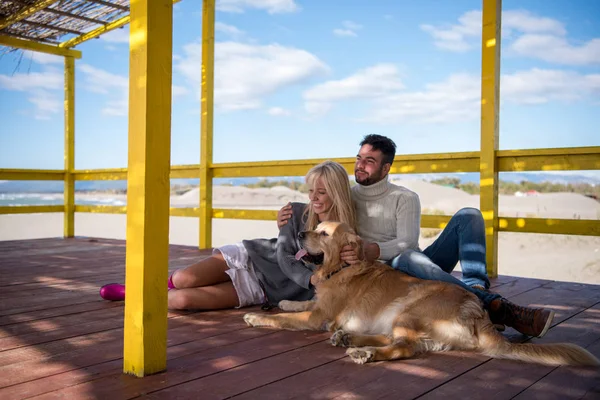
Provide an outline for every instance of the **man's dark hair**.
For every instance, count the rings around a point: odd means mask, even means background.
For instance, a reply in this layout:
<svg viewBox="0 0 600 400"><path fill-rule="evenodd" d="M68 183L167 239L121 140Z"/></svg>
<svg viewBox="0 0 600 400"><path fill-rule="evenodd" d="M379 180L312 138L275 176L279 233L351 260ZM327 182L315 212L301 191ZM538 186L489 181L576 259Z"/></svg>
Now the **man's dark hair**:
<svg viewBox="0 0 600 400"><path fill-rule="evenodd" d="M380 135L374 134L366 135L360 144L361 147L366 144L371 145L372 149L381 151L384 157L382 162L392 164L395 156L396 148L396 144L390 138Z"/></svg>

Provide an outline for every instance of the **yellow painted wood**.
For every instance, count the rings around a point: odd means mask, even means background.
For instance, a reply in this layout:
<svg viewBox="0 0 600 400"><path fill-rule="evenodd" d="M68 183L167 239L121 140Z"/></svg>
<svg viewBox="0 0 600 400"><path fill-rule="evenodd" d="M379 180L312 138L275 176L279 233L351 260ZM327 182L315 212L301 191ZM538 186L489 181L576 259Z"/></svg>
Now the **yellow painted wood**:
<svg viewBox="0 0 600 400"><path fill-rule="evenodd" d="M73 57L77 59L81 58L81 51L69 49L65 49L54 46L32 41L17 38L0 34L0 46L4 46L50 54L56 55Z"/></svg>
<svg viewBox="0 0 600 400"><path fill-rule="evenodd" d="M65 134L64 141L64 166L65 170L64 189L64 220L63 224L64 230L64 237L74 237L74 216L75 196L74 177L73 173L74 167L75 141L75 125L74 121L75 115L75 61L73 57L65 57L65 76L64 125Z"/></svg>
<svg viewBox="0 0 600 400"><path fill-rule="evenodd" d="M75 212L86 213L92 213L115 214L127 214L127 206L118 206L96 205L75 205Z"/></svg>
<svg viewBox="0 0 600 400"><path fill-rule="evenodd" d="M196 164L192 165L180 165L171 167L171 171L170 178L173 179L186 179L199 178L200 174L200 164Z"/></svg>
<svg viewBox="0 0 600 400"><path fill-rule="evenodd" d="M130 16L128 15L106 24L81 35L65 41L59 44L58 47L63 48L71 48L91 39L96 38L104 34L128 24L129 24L130 20Z"/></svg>
<svg viewBox="0 0 600 400"><path fill-rule="evenodd" d="M594 220L556 219L500 217L499 221L498 232L517 232L551 234L583 235L588 236L600 236L600 220ZM213 209L212 218L227 219L270 220L276 220L277 210L233 209L218 209ZM75 212L121 214L126 214L126 206L106 206L76 205ZM423 214L421 220L421 227L428 228L443 229L450 220L451 215L431 215ZM16 207L0 207L0 214L29 213L29 209L40 210L39 212L62 212L62 206L46 206ZM170 208L170 216L185 217L199 217L199 208L194 208Z"/></svg>
<svg viewBox="0 0 600 400"><path fill-rule="evenodd" d="M485 221L486 239L486 259L488 276L493 277L498 276L497 265L498 241L498 168L496 154L499 144L500 59L501 37L501 20L502 0L483 0L482 25L482 57L481 80L481 139L480 162L480 208Z"/></svg>
<svg viewBox="0 0 600 400"><path fill-rule="evenodd" d="M106 169L84 170L74 170L75 180L87 181L104 180L127 180L127 168L115 168L113 169Z"/></svg>
<svg viewBox="0 0 600 400"><path fill-rule="evenodd" d="M97 28L79 36L73 38L65 41L57 45L62 48L71 48L76 46L91 39L97 38L101 35L122 27L130 23L130 16L128 15ZM173 4L177 3L182 0L173 0Z"/></svg>
<svg viewBox="0 0 600 400"><path fill-rule="evenodd" d="M41 10L59 1L57 0L41 0L34 3L23 6L17 13L8 16L4 18L0 18L0 30L1 30L32 15Z"/></svg>
<svg viewBox="0 0 600 400"><path fill-rule="evenodd" d="M133 0L130 7L131 20L130 27L129 118L126 271L127 296L125 302L124 339L124 353L123 372L141 377L166 370L168 247L169 243L170 147L171 117L172 55L172 0Z"/></svg>
<svg viewBox="0 0 600 400"><path fill-rule="evenodd" d="M548 171L571 170L596 170L600 169L600 147L583 147L579 148L538 149L530 150L505 150L497 152L499 171Z"/></svg>
<svg viewBox="0 0 600 400"><path fill-rule="evenodd" d="M203 0L202 36L201 97L201 132L200 165L200 187L199 206L200 210L199 221L199 249L206 249L212 247L212 188L213 172L211 168L213 161L213 149L214 77L214 47L215 15L215 0Z"/></svg>
<svg viewBox="0 0 600 400"><path fill-rule="evenodd" d="M578 235L595 236L600 236L600 220L578 220L531 218L503 218L499 219L499 230L509 232L524 232L531 233L554 234Z"/></svg>
<svg viewBox="0 0 600 400"><path fill-rule="evenodd" d="M0 206L0 215L5 214L23 214L46 213L60 213L64 212L64 207L61 205L54 205L50 206Z"/></svg>
<svg viewBox="0 0 600 400"><path fill-rule="evenodd" d="M43 181L52 180L64 180L65 174L64 170L49 170L27 169L0 169L0 180L45 180Z"/></svg>
<svg viewBox="0 0 600 400"><path fill-rule="evenodd" d="M265 210L243 209L213 209L212 217L222 219L235 219L258 220L277 220L277 210Z"/></svg>

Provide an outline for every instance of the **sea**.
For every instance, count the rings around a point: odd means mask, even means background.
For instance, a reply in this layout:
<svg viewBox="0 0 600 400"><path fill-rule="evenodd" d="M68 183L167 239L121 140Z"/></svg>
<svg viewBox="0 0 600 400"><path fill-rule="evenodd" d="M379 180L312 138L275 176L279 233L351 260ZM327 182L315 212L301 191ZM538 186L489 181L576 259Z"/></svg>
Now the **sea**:
<svg viewBox="0 0 600 400"><path fill-rule="evenodd" d="M0 193L0 206L20 206L43 205L64 205L63 194L61 193ZM84 198L79 197L76 193L75 202L78 205L100 205L123 206L127 203L121 199L106 197L92 197L88 195Z"/></svg>

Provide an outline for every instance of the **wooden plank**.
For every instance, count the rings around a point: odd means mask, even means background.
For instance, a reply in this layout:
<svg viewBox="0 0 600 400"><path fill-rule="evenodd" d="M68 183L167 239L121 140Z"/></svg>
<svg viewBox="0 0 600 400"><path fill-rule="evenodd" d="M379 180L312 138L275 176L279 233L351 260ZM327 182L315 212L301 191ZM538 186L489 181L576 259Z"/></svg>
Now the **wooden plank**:
<svg viewBox="0 0 600 400"><path fill-rule="evenodd" d="M517 395L512 399L519 400L539 399L552 400L583 399L586 395L591 397L600 398L600 372L598 369L582 368L557 368ZM600 339L586 349L600 359Z"/></svg>
<svg viewBox="0 0 600 400"><path fill-rule="evenodd" d="M118 340L124 332L120 329L109 332L111 338L105 337L102 344L102 352L90 351L97 345L93 344L56 355L50 358L12 364L0 370L8 373L0 376L0 386L11 386L0 390L1 398L21 398L38 395L52 391L64 389L77 384L88 384L87 382L105 377L119 376L122 362L122 341ZM170 360L220 346L225 346L272 334L272 332L249 329L241 320L239 313L221 313L217 315L209 312L208 315L212 315L216 323L200 329L191 329L190 317L170 319L168 358ZM81 339L90 343L93 335Z"/></svg>
<svg viewBox="0 0 600 400"><path fill-rule="evenodd" d="M293 375L327 364L339 359L346 357L342 350L333 348L326 340L320 342L265 358L211 375L157 391L146 396L149 399L184 398L192 398L198 393L202 393L202 399L219 399L228 398L286 378ZM254 398L270 398L270 396L260 396ZM287 396L288 392L281 392ZM307 392L305 398L309 397Z"/></svg>
<svg viewBox="0 0 600 400"><path fill-rule="evenodd" d="M434 354L403 361L358 365L351 361L348 357L307 370L239 395L235 399L286 398L304 399L309 398L322 399L329 398L379 398L387 396L397 399L416 398L421 394L453 377L470 369L482 362L485 358L464 353L453 352ZM263 371L254 369L254 364L247 366L248 379L262 379ZM335 348L328 344L329 348L324 350L339 355L344 355L345 349ZM299 359L305 358L301 351L295 358ZM289 358L287 363L295 363L297 359ZM286 369L286 362L280 362L281 367ZM212 379L219 379L217 375Z"/></svg>
<svg viewBox="0 0 600 400"><path fill-rule="evenodd" d="M81 384L71 386L44 394L40 399L77 398L91 395L96 398L131 398L167 387L173 386L268 357L287 352L296 348L323 341L325 337L322 333L290 332L270 332L266 330L256 330L261 332L262 336L226 345L212 346L205 350L191 354L185 354L169 361L167 373L156 374L139 379L131 376L114 373L112 375Z"/></svg>
<svg viewBox="0 0 600 400"><path fill-rule="evenodd" d="M515 361L499 360L494 359L466 373L442 386L439 387L421 399L446 398L456 398L468 392L472 398L499 399L510 399L524 391L536 382L559 368L525 363ZM551 329L544 338L531 341L535 343L551 343L566 342L578 344L585 347L592 344L600 339L600 330L597 323L597 318L600 305L597 305L589 310L584 311L572 318ZM572 371L576 368L561 367L560 369Z"/></svg>

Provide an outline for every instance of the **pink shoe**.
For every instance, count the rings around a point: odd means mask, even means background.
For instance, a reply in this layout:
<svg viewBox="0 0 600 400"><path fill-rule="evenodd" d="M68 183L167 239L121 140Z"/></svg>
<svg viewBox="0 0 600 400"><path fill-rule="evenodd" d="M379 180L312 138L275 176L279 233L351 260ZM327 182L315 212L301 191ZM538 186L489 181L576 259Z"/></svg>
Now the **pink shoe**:
<svg viewBox="0 0 600 400"><path fill-rule="evenodd" d="M125 298L125 285L120 284L116 283L111 283L113 284L108 284L101 287L100 291L100 295L103 299L113 301L123 301Z"/></svg>

